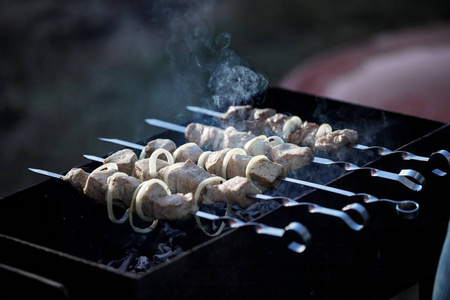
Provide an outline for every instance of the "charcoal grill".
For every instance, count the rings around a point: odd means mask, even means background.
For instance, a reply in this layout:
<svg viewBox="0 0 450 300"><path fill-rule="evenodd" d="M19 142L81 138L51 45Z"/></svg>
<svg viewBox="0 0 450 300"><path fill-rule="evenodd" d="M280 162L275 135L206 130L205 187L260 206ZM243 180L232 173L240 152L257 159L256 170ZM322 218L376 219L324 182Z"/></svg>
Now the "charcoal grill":
<svg viewBox="0 0 450 300"><path fill-rule="evenodd" d="M107 260L113 261L126 257L130 249L151 256L162 233L158 230L146 235L134 233L127 224L119 225L109 222L105 207L94 203L67 184L57 179L49 179L0 200L0 248L0 272L3 276L1 296L26 296L45 295L49 299L84 299L88 296L115 299L130 299L221 298L238 297L269 299L293 296L304 299L345 298L387 299L420 282L420 295L429 297L449 217L450 176L440 177L431 173L433 167L424 162L403 160L397 155L379 156L369 151L353 150L343 158L352 162L394 172L407 168L415 169L427 177L426 185L421 192L411 191L396 183L378 179L358 172L343 173L337 166L310 166L297 173L297 177L357 192L366 192L377 196L400 200L409 199L420 203L420 215L411 221L398 218L391 206L381 203L366 205L371 217L369 225L359 233L349 230L338 220L319 215L311 215L302 207L281 207L257 217L255 221L281 228L293 221L299 221L309 229L312 235L312 243L302 255L289 251L284 240L256 234L250 227L229 230L218 237L210 238L200 234L192 220L174 223L174 228L191 228L183 242L184 252L143 272L131 273L106 265ZM272 107L279 111L300 115L303 119L333 124L335 128L352 128L358 130L361 144L386 146L391 149L402 149L419 155L428 156L439 149L450 149L450 128L448 124L350 104L302 93L296 93L277 88L269 88L261 107ZM293 198L302 195L302 201L339 209L355 200L321 191L283 183L283 189L274 192ZM171 138L179 144L185 142L182 134L167 131L137 142L144 145L148 140L160 137ZM93 162L82 166L86 170L93 170L98 164ZM202 117L193 121L214 123L214 119Z"/></svg>

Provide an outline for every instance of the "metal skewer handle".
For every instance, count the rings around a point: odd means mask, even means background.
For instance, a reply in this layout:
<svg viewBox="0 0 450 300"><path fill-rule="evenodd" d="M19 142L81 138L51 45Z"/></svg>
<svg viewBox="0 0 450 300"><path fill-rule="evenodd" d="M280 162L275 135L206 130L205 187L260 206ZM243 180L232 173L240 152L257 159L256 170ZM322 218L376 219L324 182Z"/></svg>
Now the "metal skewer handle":
<svg viewBox="0 0 450 300"><path fill-rule="evenodd" d="M294 200L287 197L277 196L275 197L262 194L247 194L247 197L256 199L261 200L274 200L278 202L282 205L286 207L301 206L301 205L308 206L308 211L311 213L317 213L335 217L339 218L347 224L352 230L359 231L365 227L368 223L370 218L368 213L366 209L361 204L357 203L353 203L346 206L340 210L333 209L321 206L313 203L305 202L299 202ZM346 212L350 210L356 211L360 216L362 221L362 225L358 223L349 216Z"/></svg>
<svg viewBox="0 0 450 300"><path fill-rule="evenodd" d="M409 152L405 151L393 151L384 147L378 146L368 146L357 144L352 147L360 150L373 150L379 155L383 156L395 154L400 154L403 160L413 160L427 162L437 167L431 172L438 176L445 176L449 174L450 166L450 153L446 150L439 150L431 154L430 157L419 156Z"/></svg>
<svg viewBox="0 0 450 300"><path fill-rule="evenodd" d="M410 200L397 201L389 199L380 199L372 195L365 193L356 193L349 191L320 184L310 182L292 178L284 178L283 181L306 186L338 194L349 197L358 197L363 199L364 203L387 202L395 204L397 215L405 219L412 219L418 216L419 210L419 205L417 202Z"/></svg>
<svg viewBox="0 0 450 300"><path fill-rule="evenodd" d="M227 222L231 228L238 228L246 226L250 226L254 227L256 232L259 234L269 235L282 238L286 232L291 231L295 232L299 235L301 239L301 243L296 241L291 241L288 245L288 249L298 253L302 253L305 250L311 239L311 235L309 231L305 226L300 223L296 222L292 222L284 228L278 228L255 222L245 222L239 219L232 217L226 216L222 216L222 217L200 211L195 214L199 217L213 221L218 220Z"/></svg>

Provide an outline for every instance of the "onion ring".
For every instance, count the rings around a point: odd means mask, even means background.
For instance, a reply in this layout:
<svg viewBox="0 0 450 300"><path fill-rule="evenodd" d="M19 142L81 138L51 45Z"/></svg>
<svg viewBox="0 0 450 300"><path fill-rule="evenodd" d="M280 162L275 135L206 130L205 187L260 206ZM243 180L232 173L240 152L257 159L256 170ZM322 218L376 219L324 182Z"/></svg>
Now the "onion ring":
<svg viewBox="0 0 450 300"><path fill-rule="evenodd" d="M271 137L267 137L266 141L273 147L278 145L280 144L284 144L285 142L281 137L277 136L269 136Z"/></svg>
<svg viewBox="0 0 450 300"><path fill-rule="evenodd" d="M213 176L215 177L210 177L205 179L198 185L196 190L194 194L194 199L196 202L197 204L201 193L205 186L213 182L224 182L227 180L223 178L218 176Z"/></svg>
<svg viewBox="0 0 450 300"><path fill-rule="evenodd" d="M166 157L169 164L172 165L174 164L174 159L171 153L168 151L162 148L155 150L151 155L149 161L149 169L150 177L152 178L156 178L157 176L157 168L156 164L158 156L162 154L164 154Z"/></svg>
<svg viewBox="0 0 450 300"><path fill-rule="evenodd" d="M300 127L302 123L302 119L297 116L293 116L287 120L283 126L282 132L284 137L287 138L287 137L294 128L295 127Z"/></svg>
<svg viewBox="0 0 450 300"><path fill-rule="evenodd" d="M206 231L206 229L203 225L199 217L196 214L195 218L197 223L199 227L202 231L204 233L208 236L212 237L221 234L226 225L226 224L224 221L219 228L216 232L212 234ZM232 207L231 203L227 203L227 207L226 211L225 216L230 216Z"/></svg>
<svg viewBox="0 0 450 300"><path fill-rule="evenodd" d="M315 135L316 138L318 138L326 135L332 132L333 131L331 125L327 124L329 123L325 123L320 125Z"/></svg>
<svg viewBox="0 0 450 300"><path fill-rule="evenodd" d="M263 151L253 151L253 149L252 149L254 145L257 141L261 141L261 140L265 141L267 140L267 136L263 135L260 135L252 139L245 144L244 148L245 152L253 155L257 155L262 154Z"/></svg>
<svg viewBox="0 0 450 300"><path fill-rule="evenodd" d="M231 158L233 154L238 154L245 155L247 154L245 150L241 148L233 148L227 152L223 160L222 167L222 177L226 179L227 179L227 169L228 163Z"/></svg>
<svg viewBox="0 0 450 300"><path fill-rule="evenodd" d="M119 177L123 177L128 176L126 173L122 172L117 172L110 176L110 181L108 185L108 188L106 196L107 211L109 219L114 223L121 224L125 222L128 218L128 215L129 209L126 210L124 214L120 219L116 219L114 215L113 208L113 197L114 189L115 185L113 184L115 179Z"/></svg>
<svg viewBox="0 0 450 300"><path fill-rule="evenodd" d="M268 189L259 185L254 182L253 181L250 175L250 171L254 166L257 162L263 159L267 159L268 158L264 155L257 155L259 156L255 156L251 159L247 165L245 173L246 173L246 176L250 181L253 184L263 192L267 190Z"/></svg>
<svg viewBox="0 0 450 300"><path fill-rule="evenodd" d="M205 163L207 160L209 156L212 152L213 151L206 151L204 152L203 152L200 156L198 160L198 163L197 163L200 168L205 168Z"/></svg>
<svg viewBox="0 0 450 300"><path fill-rule="evenodd" d="M196 146L198 145L192 142L189 143L186 143L177 148L173 153L173 160L176 161L178 156L181 151L190 146Z"/></svg>
<svg viewBox="0 0 450 300"><path fill-rule="evenodd" d="M146 182L143 182L138 186L134 192L131 203L129 211L129 219L130 225L135 232L142 233L148 233L152 231L156 228L158 221L158 219L154 220L150 226L146 228L139 228L133 225L133 211L136 204L136 199L137 195L142 187L142 186L146 184Z"/></svg>
<svg viewBox="0 0 450 300"><path fill-rule="evenodd" d="M145 216L145 215L142 209L142 199L143 197L141 192L146 188L150 187L155 184L158 184L163 187L166 193L166 195L171 195L171 192L167 185L161 180L159 179L149 179L151 180L145 182L136 196L136 200L135 205L136 212L140 218L146 221L151 222L155 220Z"/></svg>

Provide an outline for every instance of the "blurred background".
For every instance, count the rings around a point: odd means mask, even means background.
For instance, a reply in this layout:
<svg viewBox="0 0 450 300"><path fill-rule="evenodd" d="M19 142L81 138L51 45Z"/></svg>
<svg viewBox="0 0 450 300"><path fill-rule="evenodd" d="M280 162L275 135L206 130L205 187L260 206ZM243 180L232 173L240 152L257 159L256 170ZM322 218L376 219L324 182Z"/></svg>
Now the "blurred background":
<svg viewBox="0 0 450 300"><path fill-rule="evenodd" d="M0 198L46 179L42 176L31 173L27 167L41 168L59 173L86 162L82 154L103 155L119 147L98 141L98 137L112 137L135 141L161 131L144 123L144 118L153 117L178 123L186 121L192 116L183 109L185 105L211 105L211 76L223 49L233 50L233 57L267 79L269 86L279 86L349 100L352 96L335 84L333 90L338 94L328 94L322 79L341 74L353 64L347 58L364 60L360 53L377 53L385 48L414 43L417 36L426 43L440 44L450 37L447 27L450 21L449 1L440 0L418 1L351 1L347 0L325 1L319 0L237 1L166 1L158 0L100 1L85 0L69 1L43 0L39 1L0 1L0 178ZM214 38L225 32L230 33L219 40ZM355 98L368 97L368 94L357 94ZM445 84L449 77L439 76ZM445 60L446 50L440 53ZM417 61L413 55L409 61Z"/></svg>

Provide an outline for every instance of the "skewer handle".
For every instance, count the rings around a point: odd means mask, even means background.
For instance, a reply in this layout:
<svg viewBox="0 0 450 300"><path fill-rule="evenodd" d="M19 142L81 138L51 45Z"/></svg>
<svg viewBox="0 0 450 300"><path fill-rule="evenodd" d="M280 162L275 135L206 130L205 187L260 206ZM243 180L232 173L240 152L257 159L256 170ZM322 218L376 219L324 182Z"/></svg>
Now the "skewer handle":
<svg viewBox="0 0 450 300"><path fill-rule="evenodd" d="M288 249L289 249L297 253L302 253L306 249L307 245L310 241L311 235L308 229L302 224L297 222L293 222L286 226L284 229L270 226L261 223L251 222L245 222L239 219L227 216L223 216L221 217L211 214L200 211L196 211L196 216L210 220L218 220L227 221L231 228L237 228L245 226L253 226L258 234L262 234L269 235L276 237L283 237L287 231L293 231L297 233L300 237L302 239L302 243L291 241L288 245Z"/></svg>

